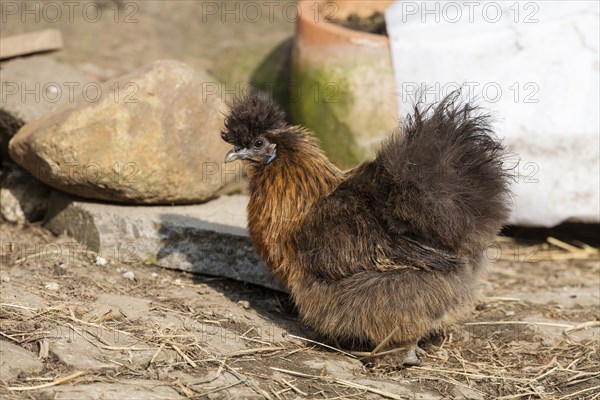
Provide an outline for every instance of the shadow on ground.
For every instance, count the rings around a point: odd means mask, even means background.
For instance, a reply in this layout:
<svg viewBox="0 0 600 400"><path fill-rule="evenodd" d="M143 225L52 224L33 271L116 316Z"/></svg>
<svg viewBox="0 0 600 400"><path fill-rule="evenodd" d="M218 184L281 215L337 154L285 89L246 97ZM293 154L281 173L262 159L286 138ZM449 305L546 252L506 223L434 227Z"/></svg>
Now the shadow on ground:
<svg viewBox="0 0 600 400"><path fill-rule="evenodd" d="M250 305L258 315L270 323L277 325L291 334L314 339L314 335L300 324L293 302L288 293L280 285L281 291L260 285L241 281L245 278L257 282L265 282L271 287L278 286L254 250L249 238L195 229L191 228L187 229L176 228L169 222L176 218L182 218L181 215L164 214L161 218L160 234L162 238L163 247L158 252L157 263L162 266L172 267L174 262L178 264L177 268L192 272L195 283L204 284L218 291L235 303L245 304L248 299L252 299ZM206 222L187 216L186 226L206 225ZM224 231L221 226L218 231Z"/></svg>

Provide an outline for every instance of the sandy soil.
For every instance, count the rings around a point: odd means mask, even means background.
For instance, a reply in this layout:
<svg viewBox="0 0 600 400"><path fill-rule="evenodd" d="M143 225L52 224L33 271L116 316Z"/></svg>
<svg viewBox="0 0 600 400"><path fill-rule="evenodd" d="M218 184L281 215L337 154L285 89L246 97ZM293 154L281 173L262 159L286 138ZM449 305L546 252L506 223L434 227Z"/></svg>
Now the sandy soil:
<svg viewBox="0 0 600 400"><path fill-rule="evenodd" d="M514 252L515 261L494 261L482 286L482 298L466 321L424 344L427 354L422 366L398 371L383 371L366 368L358 359L309 340L321 340L299 324L294 309L286 294L229 280L181 273L148 265L132 265L110 260L106 265L97 265L94 254L84 251L69 238L55 237L38 226L17 227L4 223L0 229L2 248L0 279L0 340L2 376L0 394L3 398L68 399L101 398L105 399L250 398L291 399L299 398L502 399L533 398L568 399L600 398L599 323L600 266L597 260L537 261L536 253Z"/></svg>

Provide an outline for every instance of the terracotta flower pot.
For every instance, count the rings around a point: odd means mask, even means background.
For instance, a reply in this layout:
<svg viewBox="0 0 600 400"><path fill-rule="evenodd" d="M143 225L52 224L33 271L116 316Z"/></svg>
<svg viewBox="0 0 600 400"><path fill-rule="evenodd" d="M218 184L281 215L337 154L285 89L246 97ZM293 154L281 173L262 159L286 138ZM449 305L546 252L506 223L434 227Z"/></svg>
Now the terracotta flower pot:
<svg viewBox="0 0 600 400"><path fill-rule="evenodd" d="M329 17L344 19L351 13L369 17L374 11L382 11L394 1L330 1L300 0L296 35L291 64L291 89L289 95L288 111L294 123L302 124L315 132L328 156L340 166L349 167L373 155L379 144L397 124L395 84L393 77L389 41L387 36L353 30L325 20Z"/></svg>

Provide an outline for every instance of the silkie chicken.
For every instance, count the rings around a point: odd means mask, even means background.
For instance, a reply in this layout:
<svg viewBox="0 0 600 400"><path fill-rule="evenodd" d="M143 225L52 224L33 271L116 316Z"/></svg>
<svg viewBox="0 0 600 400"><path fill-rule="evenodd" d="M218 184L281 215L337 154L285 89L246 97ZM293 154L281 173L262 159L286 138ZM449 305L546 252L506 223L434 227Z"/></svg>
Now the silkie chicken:
<svg viewBox="0 0 600 400"><path fill-rule="evenodd" d="M224 161L245 160L248 164L249 187L248 226L254 246L270 270L289 290L303 322L334 343L360 344L372 349L367 363L394 367L419 365L424 352L417 345L419 340L464 316L473 303L478 276L484 263L483 253L507 219L509 211L509 178L501 163L506 152L490 130L489 117L454 93L433 107L415 106L411 114L381 147L374 159L348 171L341 171L327 159L311 133L302 127L288 124L282 110L265 95L254 91L232 102L221 138L234 146Z"/></svg>

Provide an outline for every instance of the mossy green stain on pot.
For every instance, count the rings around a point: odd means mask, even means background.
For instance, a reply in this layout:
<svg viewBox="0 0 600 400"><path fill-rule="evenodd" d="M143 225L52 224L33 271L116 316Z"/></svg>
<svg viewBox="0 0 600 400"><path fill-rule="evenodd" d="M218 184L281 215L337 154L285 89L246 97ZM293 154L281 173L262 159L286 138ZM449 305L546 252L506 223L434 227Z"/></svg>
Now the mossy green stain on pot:
<svg viewBox="0 0 600 400"><path fill-rule="evenodd" d="M295 57L292 62L290 100L287 108L293 123L303 125L315 132L328 156L340 167L351 167L374 156L381 142L397 125L395 110L395 96L392 87L389 68L384 61L367 63L362 56L349 60L345 59L346 52L331 52L325 57ZM374 60L371 53L365 60Z"/></svg>
<svg viewBox="0 0 600 400"><path fill-rule="evenodd" d="M353 94L349 92L348 79L342 74L320 68L292 65L290 92L287 105L287 110L293 123L302 125L313 131L319 140L323 149L333 162L341 167L353 167L365 158L364 152L358 145L355 139L355 135L350 126L353 109Z"/></svg>

